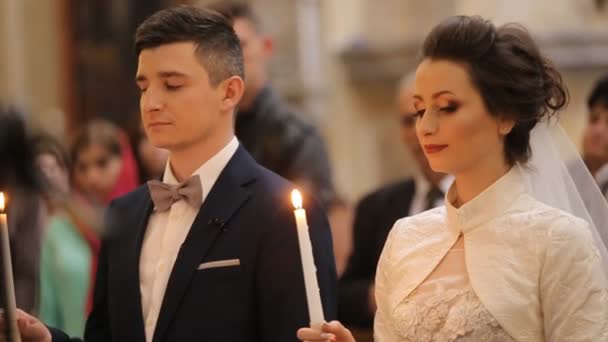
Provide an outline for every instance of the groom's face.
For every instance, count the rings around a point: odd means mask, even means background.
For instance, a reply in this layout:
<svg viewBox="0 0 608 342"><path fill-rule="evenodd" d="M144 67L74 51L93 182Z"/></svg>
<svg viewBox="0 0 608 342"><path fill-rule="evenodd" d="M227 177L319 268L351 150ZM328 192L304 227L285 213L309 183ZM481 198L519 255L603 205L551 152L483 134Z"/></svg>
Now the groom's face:
<svg viewBox="0 0 608 342"><path fill-rule="evenodd" d="M194 43L190 42L178 42L142 50L139 57L136 81L141 93L140 102L141 118L146 133L153 146L174 151L187 148L195 144L202 143L232 124L226 124L226 120L232 120L232 116L222 112L221 105L224 96L221 85L212 86L208 72L202 64Z"/></svg>

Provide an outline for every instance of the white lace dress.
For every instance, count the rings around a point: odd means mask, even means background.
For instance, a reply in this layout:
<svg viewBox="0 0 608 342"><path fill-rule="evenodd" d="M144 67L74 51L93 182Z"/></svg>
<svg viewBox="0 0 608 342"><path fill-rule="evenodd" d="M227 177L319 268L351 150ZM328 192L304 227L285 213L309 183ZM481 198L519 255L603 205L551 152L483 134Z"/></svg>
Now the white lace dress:
<svg viewBox="0 0 608 342"><path fill-rule="evenodd" d="M428 341L447 342L455 341L462 342L493 341L492 342L514 341L502 328L490 313L485 308L471 287L466 270L464 254L464 240L460 237L431 275L397 307L394 313L396 320L400 322L396 327L397 332L404 341L424 342Z"/></svg>

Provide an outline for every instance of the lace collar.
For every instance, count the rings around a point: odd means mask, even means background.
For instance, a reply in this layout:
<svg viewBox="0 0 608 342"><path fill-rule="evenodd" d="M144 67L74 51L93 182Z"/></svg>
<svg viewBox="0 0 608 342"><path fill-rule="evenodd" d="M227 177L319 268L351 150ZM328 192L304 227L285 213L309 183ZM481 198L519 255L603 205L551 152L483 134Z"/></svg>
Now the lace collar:
<svg viewBox="0 0 608 342"><path fill-rule="evenodd" d="M491 220L504 214L507 209L515 199L525 192L525 188L524 181L521 174L520 166L516 165L510 169L507 173L491 185L470 201L466 203L459 208L453 206L457 196L455 185L453 183L445 197L445 205L447 213L448 228L454 235L464 234Z"/></svg>

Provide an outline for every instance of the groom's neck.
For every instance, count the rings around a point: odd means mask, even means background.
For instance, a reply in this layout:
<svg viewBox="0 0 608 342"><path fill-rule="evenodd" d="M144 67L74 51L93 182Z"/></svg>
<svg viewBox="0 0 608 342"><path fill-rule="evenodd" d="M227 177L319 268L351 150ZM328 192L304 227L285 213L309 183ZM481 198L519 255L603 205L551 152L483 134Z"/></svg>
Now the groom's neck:
<svg viewBox="0 0 608 342"><path fill-rule="evenodd" d="M231 133L214 139L204 139L197 143L184 147L171 149L169 155L169 161L171 169L177 181L182 182L192 175L198 168L222 150L232 139L235 136Z"/></svg>

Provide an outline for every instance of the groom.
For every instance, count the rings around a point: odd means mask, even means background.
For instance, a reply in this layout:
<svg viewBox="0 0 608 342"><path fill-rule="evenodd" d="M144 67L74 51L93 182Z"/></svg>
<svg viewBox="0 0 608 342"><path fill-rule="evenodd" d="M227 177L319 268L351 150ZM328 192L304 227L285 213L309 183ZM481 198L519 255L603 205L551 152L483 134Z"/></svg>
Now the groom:
<svg viewBox="0 0 608 342"><path fill-rule="evenodd" d="M85 341L159 342L164 341L295 341L297 328L309 325L309 320L296 229L289 195L293 185L257 164L234 137L234 111L243 93L243 58L239 42L229 22L221 15L199 8L181 6L160 11L141 24L136 33L135 49L139 59L136 80L141 92L140 106L142 122L152 144L171 151L162 182L141 187L112 203L108 211L111 235L102 246L95 289L94 306L86 326ZM326 320L336 316L336 277L329 226L324 213L312 198L304 198ZM50 335L39 321L21 314L21 335L38 337L37 341L67 341L69 337L54 329Z"/></svg>

